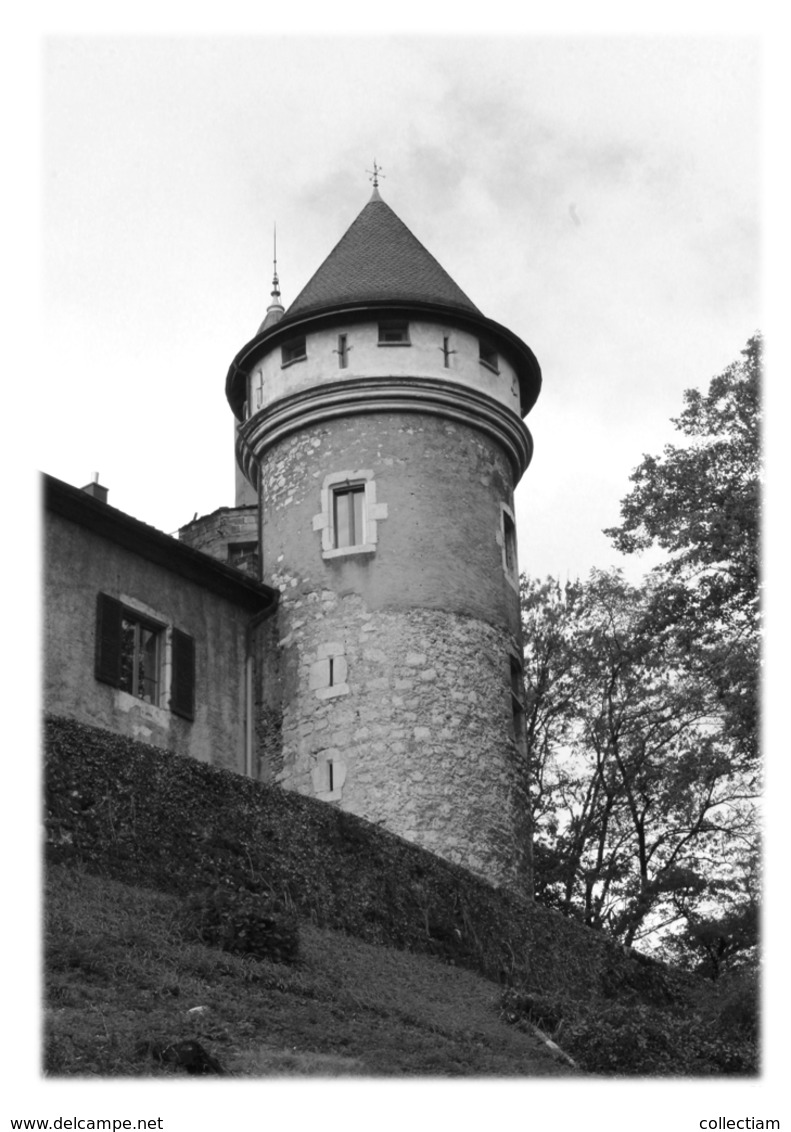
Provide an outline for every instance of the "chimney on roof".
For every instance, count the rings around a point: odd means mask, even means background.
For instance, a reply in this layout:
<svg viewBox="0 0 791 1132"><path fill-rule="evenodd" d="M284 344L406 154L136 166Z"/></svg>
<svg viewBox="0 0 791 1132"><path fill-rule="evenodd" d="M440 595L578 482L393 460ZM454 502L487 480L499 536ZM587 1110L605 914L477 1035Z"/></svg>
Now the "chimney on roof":
<svg viewBox="0 0 791 1132"><path fill-rule="evenodd" d="M99 483L99 473L96 471L92 482L80 489L103 503L107 503L108 489Z"/></svg>

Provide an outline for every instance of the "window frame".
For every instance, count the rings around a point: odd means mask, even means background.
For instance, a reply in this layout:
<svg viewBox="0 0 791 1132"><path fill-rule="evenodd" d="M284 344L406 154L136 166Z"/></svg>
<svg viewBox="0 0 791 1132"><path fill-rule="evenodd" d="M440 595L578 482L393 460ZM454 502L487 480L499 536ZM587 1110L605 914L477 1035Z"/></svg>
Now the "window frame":
<svg viewBox="0 0 791 1132"><path fill-rule="evenodd" d="M258 573L259 553L259 545L257 540L244 540L242 541L229 541L226 546L227 564L232 568L245 573L251 572L246 567L251 565L253 576L257 577Z"/></svg>
<svg viewBox="0 0 791 1132"><path fill-rule="evenodd" d="M404 319L390 319L378 321L378 346L390 347L411 346L409 321ZM393 338L388 338L387 335L398 333L403 337Z"/></svg>
<svg viewBox="0 0 791 1132"><path fill-rule="evenodd" d="M195 639L187 633L170 624L157 613L126 597L116 597L100 591L97 596L94 675L97 680L114 688L120 693L150 708L168 711L189 721L195 718L196 660ZM156 633L157 692L154 700L144 698L126 687L122 671L123 649L123 620L143 627Z"/></svg>
<svg viewBox="0 0 791 1132"><path fill-rule="evenodd" d="M306 335L299 335L284 341L281 345L281 369L286 368L292 365L307 359L306 339Z"/></svg>
<svg viewBox="0 0 791 1132"><path fill-rule="evenodd" d="M166 626L158 623L126 607L122 607L119 688L138 699L156 706L160 706L163 689L163 673ZM149 634L152 646L154 676L141 675L141 667L146 668L146 657L150 655L143 638L144 633ZM125 630L132 629L131 656L127 656L127 640ZM141 684L152 684L151 695L146 695L141 689ZM124 664L131 659L131 672L127 675Z"/></svg>
<svg viewBox="0 0 791 1132"><path fill-rule="evenodd" d="M519 577L518 548L515 517L512 508L501 501L500 506L500 521L496 537L497 542L501 549L502 568L507 582L519 594Z"/></svg>
<svg viewBox="0 0 791 1132"><path fill-rule="evenodd" d="M497 375L501 372L499 366L499 353L490 343L482 339L479 339L479 363Z"/></svg>
<svg viewBox="0 0 791 1132"><path fill-rule="evenodd" d="M320 493L321 512L313 517L313 530L321 533L321 549L323 559L375 553L378 542L378 523L388 516L387 504L377 502L377 486L372 469L344 470L325 476ZM354 493L363 493L362 508L362 541L344 546L338 546L336 496Z"/></svg>
<svg viewBox="0 0 791 1132"><path fill-rule="evenodd" d="M366 486L364 481L358 481L333 485L331 490L332 530L333 549L351 549L365 545L367 529L366 512ZM341 537L348 532L348 541L341 542ZM341 524L341 506L346 511ZM357 503L359 498L359 508Z"/></svg>

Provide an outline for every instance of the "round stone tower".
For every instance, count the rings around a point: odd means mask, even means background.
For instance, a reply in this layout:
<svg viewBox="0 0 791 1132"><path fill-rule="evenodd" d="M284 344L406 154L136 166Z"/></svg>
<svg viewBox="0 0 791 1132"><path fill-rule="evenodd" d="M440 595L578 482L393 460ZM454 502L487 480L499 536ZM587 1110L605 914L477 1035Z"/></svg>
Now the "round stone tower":
<svg viewBox="0 0 791 1132"><path fill-rule="evenodd" d="M531 458L532 440L522 420L535 402L541 385L540 367L528 346L509 330L484 316L374 190L369 202L287 311L270 309L260 331L236 356L228 375L226 393L237 419L237 462L259 497L261 578L281 591L278 628L262 646L259 739L262 778L342 806L498 884L525 889L530 873L517 554L513 493Z"/></svg>

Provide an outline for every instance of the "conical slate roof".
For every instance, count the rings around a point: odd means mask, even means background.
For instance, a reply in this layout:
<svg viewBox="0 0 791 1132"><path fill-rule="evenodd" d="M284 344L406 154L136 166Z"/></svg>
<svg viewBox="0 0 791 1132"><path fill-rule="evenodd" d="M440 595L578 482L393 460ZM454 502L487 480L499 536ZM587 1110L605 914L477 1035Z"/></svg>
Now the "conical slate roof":
<svg viewBox="0 0 791 1132"><path fill-rule="evenodd" d="M285 313L284 320L348 303L380 301L423 302L458 308L477 315L481 313L441 266L375 191L370 200Z"/></svg>

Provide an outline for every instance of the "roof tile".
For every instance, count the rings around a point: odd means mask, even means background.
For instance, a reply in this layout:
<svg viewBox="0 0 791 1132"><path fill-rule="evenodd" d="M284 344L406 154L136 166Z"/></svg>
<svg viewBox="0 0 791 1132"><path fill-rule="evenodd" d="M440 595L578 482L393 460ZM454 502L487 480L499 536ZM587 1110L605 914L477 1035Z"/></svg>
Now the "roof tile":
<svg viewBox="0 0 791 1132"><path fill-rule="evenodd" d="M478 309L376 192L285 313L286 319L347 303L379 301L419 301L456 307L481 315Z"/></svg>

